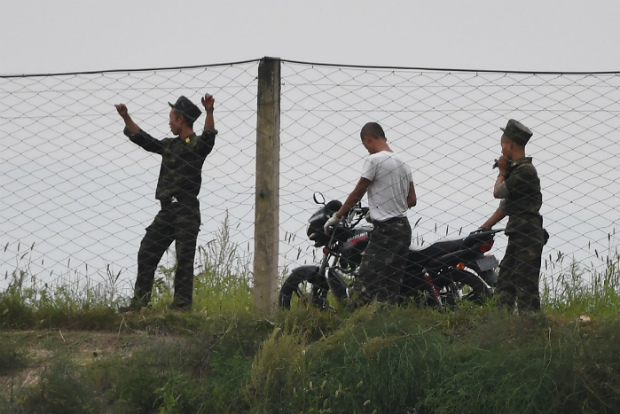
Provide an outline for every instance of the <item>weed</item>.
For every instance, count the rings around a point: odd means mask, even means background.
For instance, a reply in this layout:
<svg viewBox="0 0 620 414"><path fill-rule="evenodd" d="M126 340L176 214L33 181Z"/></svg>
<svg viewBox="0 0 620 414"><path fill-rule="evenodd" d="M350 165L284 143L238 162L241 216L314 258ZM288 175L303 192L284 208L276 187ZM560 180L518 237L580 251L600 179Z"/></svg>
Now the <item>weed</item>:
<svg viewBox="0 0 620 414"><path fill-rule="evenodd" d="M240 250L223 231L212 243L200 249L201 270L196 279L193 311L184 313L167 311L174 266L160 269L161 281L152 308L121 315L114 311L116 273L110 271L109 289L87 283L50 286L38 282L26 269L14 273L8 288L0 294L0 326L6 329L0 337L0 375L18 375L24 368L42 368L40 378L29 387L16 388L15 397L0 393L0 411L8 413L181 413L385 413L480 413L493 412L552 413L615 413L620 405L620 363L616 355L620 329L619 259L607 260L605 269L573 263L552 282L543 283L543 314L515 315L486 306L461 306L454 312L372 305L350 313L340 309L325 311L301 307L288 311L275 311L269 320L253 312L251 274ZM95 329L101 329L113 351L83 351ZM66 333L88 328L78 341ZM39 329L15 333L8 329Z"/></svg>
<svg viewBox="0 0 620 414"><path fill-rule="evenodd" d="M19 393L18 398L24 411L33 414L78 414L99 413L101 406L92 383L85 381L79 372L79 368L65 356L60 355L53 359L50 365L42 372L40 380L35 387L24 389Z"/></svg>

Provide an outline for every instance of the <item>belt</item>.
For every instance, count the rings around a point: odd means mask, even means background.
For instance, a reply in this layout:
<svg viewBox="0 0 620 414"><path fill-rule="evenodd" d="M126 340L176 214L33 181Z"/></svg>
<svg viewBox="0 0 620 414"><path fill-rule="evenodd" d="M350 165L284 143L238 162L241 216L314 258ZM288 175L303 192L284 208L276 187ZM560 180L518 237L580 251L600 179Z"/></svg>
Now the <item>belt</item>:
<svg viewBox="0 0 620 414"><path fill-rule="evenodd" d="M187 205L198 204L198 200L196 197L184 195L185 196L173 196L169 198L165 198L160 200L162 208L170 207L177 205Z"/></svg>
<svg viewBox="0 0 620 414"><path fill-rule="evenodd" d="M405 215L405 217L394 217L381 221L373 221L373 225L374 223L381 224L391 224L409 220L408 219Z"/></svg>

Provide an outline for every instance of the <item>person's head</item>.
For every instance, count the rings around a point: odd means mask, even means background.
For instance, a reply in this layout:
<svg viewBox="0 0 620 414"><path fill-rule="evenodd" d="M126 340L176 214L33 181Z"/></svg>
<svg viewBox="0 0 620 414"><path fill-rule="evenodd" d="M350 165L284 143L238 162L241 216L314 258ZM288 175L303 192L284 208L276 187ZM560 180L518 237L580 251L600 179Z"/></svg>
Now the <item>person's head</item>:
<svg viewBox="0 0 620 414"><path fill-rule="evenodd" d="M500 128L503 132L500 143L501 143L502 155L506 156L513 159L517 159L524 156L525 152L525 146L533 134L530 130L521 123L513 119L510 119L505 128Z"/></svg>
<svg viewBox="0 0 620 414"><path fill-rule="evenodd" d="M387 140L384 132L382 128L378 123L374 122L369 122L364 125L360 133L360 137L364 146L371 154L377 152L381 150L385 147Z"/></svg>
<svg viewBox="0 0 620 414"><path fill-rule="evenodd" d="M195 121L202 113L200 109L184 96L180 96L175 104L169 103L171 108L169 125L172 133L178 136L181 132L183 127L189 127L189 129L193 129L193 125Z"/></svg>

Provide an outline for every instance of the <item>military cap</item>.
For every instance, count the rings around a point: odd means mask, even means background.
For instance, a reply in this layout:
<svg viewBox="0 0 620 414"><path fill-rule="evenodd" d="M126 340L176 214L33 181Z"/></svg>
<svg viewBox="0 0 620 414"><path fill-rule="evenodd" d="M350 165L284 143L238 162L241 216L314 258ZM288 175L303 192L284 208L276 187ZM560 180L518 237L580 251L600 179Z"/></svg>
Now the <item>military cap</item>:
<svg viewBox="0 0 620 414"><path fill-rule="evenodd" d="M174 108L182 113L186 117L190 119L191 121L195 121L202 113L200 109L187 98L181 95L175 103L176 104L169 103L170 107Z"/></svg>
<svg viewBox="0 0 620 414"><path fill-rule="evenodd" d="M528 128L518 121L510 119L507 124L505 128L499 128L503 131L507 138L524 147L533 134Z"/></svg>

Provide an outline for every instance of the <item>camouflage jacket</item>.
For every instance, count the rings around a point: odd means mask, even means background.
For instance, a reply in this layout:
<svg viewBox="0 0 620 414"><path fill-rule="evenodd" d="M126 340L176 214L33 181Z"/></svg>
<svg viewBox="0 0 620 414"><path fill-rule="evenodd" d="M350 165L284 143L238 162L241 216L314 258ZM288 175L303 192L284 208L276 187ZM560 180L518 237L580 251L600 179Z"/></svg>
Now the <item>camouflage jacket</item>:
<svg viewBox="0 0 620 414"><path fill-rule="evenodd" d="M162 159L155 197L160 200L185 195L196 197L200 191L201 181L201 170L206 157L213 150L217 130L206 130L198 137L195 133L185 139L177 138L166 138L158 140L141 130L133 135L126 127L124 133L133 142L150 152L160 154Z"/></svg>
<svg viewBox="0 0 620 414"><path fill-rule="evenodd" d="M509 216L509 220L506 229L507 234L517 232L526 232L542 227L542 218L539 213L542 203L542 198L539 178L530 158L523 158L518 160L513 161L508 176L504 182L507 193L507 197L503 199L500 205L505 214Z"/></svg>

